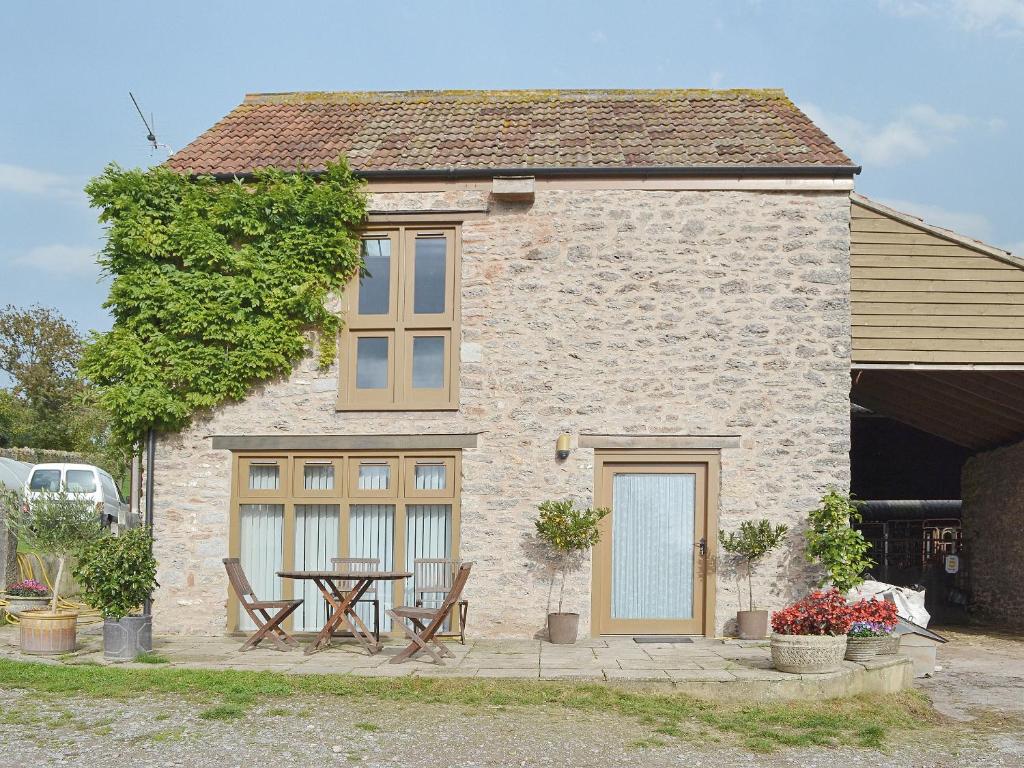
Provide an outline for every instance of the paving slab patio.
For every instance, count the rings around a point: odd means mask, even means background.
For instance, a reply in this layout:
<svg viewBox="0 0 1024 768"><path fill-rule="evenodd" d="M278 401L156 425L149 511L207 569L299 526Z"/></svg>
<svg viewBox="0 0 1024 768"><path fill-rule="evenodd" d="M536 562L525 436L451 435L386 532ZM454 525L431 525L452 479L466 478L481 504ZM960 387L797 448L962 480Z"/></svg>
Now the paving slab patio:
<svg viewBox="0 0 1024 768"><path fill-rule="evenodd" d="M425 658L397 665L388 662L405 644L388 640L381 653L371 656L353 640L336 639L330 648L307 656L299 649L283 652L267 647L240 653L241 639L233 636L205 637L166 635L155 638L153 651L167 660L166 667L179 668L269 671L299 674L331 674L376 677L465 677L597 682L629 684L637 683L690 691L698 695L729 698L822 698L874 690L882 692L910 686L909 663L902 657L890 657L887 661L864 665L846 662L842 671L829 675L793 675L772 670L768 645L725 640L697 638L688 643L637 643L631 637L587 639L570 646L557 646L538 640L469 640L464 646L455 641L448 643L455 656L442 667ZM95 628L86 627L79 634L79 648L74 654L61 658L62 663L108 663L103 660L101 642ZM0 627L0 657L38 661L20 654L16 627ZM126 664L127 669L153 665Z"/></svg>

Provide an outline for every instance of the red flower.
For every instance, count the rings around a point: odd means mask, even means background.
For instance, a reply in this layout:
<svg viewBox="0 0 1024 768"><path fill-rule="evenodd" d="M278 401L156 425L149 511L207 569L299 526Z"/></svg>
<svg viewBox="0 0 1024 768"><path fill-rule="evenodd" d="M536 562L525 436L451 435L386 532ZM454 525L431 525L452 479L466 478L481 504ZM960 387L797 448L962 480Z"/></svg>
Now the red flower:
<svg viewBox="0 0 1024 768"><path fill-rule="evenodd" d="M835 587L825 591L817 590L795 603L772 615L772 628L776 633L784 635L845 635L854 620L850 608L842 594Z"/></svg>
<svg viewBox="0 0 1024 768"><path fill-rule="evenodd" d="M897 606L888 600L871 599L863 599L850 606L852 621L874 623L883 625L887 631L891 632L896 625L898 620Z"/></svg>

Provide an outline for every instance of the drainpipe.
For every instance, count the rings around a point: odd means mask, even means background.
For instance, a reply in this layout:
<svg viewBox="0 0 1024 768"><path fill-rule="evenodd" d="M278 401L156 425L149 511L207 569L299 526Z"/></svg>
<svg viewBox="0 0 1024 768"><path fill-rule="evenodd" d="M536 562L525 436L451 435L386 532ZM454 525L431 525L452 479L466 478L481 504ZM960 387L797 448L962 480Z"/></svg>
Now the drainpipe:
<svg viewBox="0 0 1024 768"><path fill-rule="evenodd" d="M156 439L154 430L150 428L147 433L146 440L145 494L145 525L152 530L154 518L153 509L153 497L155 454ZM144 615L151 615L152 603L152 594L145 600Z"/></svg>

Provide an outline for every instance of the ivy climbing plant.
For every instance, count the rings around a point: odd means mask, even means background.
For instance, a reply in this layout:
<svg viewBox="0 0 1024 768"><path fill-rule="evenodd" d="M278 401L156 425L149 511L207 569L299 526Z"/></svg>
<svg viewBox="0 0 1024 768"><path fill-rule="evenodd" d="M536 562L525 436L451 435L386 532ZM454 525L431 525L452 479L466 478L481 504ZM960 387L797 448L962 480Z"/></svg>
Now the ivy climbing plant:
<svg viewBox="0 0 1024 768"><path fill-rule="evenodd" d="M109 233L99 261L113 279L105 306L115 318L111 331L91 335L80 366L81 374L100 389L102 403L111 416L114 440L128 446L150 429L175 432L188 425L196 412L244 397L255 384L289 373L309 348L309 331L318 332L320 366L329 366L334 360L340 319L325 306L329 293L341 289L361 268L359 230L367 214L364 187L342 159L318 176L267 169L247 181L220 182L211 177L190 177L162 167L129 171L112 164L85 188Z"/></svg>

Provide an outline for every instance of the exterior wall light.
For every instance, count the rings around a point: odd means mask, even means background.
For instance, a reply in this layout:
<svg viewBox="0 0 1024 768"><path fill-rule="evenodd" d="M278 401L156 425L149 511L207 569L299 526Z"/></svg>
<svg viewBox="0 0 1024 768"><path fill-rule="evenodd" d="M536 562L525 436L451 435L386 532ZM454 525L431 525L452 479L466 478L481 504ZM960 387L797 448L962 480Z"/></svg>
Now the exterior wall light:
<svg viewBox="0 0 1024 768"><path fill-rule="evenodd" d="M570 434L562 434L557 438L556 445L556 454L557 458L562 460L567 459L570 453Z"/></svg>

